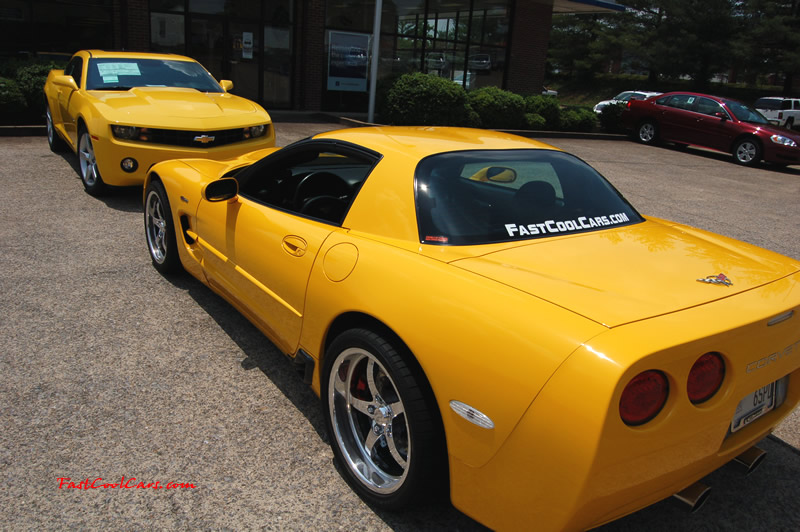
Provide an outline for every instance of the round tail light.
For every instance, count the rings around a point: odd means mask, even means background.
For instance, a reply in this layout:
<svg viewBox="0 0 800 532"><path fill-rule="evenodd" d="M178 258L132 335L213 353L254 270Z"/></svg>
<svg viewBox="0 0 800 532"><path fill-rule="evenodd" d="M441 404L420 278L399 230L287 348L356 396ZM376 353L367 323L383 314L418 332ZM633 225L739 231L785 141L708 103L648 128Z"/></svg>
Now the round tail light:
<svg viewBox="0 0 800 532"><path fill-rule="evenodd" d="M620 399L619 409L622 420L628 425L641 425L653 419L661 410L666 402L669 392L669 386L667 378L662 372L655 370L647 370L635 376L626 386Z"/></svg>
<svg viewBox="0 0 800 532"><path fill-rule="evenodd" d="M699 357L692 367L689 374L687 385L687 390L690 401L694 404L702 403L714 396L721 386L725 375L725 364L720 354L715 352L710 352Z"/></svg>

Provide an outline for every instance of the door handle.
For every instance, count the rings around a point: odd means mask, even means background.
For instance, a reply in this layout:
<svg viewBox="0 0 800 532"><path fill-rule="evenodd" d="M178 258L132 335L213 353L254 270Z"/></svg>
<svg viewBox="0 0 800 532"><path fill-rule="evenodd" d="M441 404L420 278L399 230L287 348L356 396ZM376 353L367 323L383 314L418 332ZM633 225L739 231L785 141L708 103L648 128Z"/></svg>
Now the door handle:
<svg viewBox="0 0 800 532"><path fill-rule="evenodd" d="M282 245L283 249L292 256L301 257L306 253L307 247L307 242L299 236L289 235L283 238Z"/></svg>

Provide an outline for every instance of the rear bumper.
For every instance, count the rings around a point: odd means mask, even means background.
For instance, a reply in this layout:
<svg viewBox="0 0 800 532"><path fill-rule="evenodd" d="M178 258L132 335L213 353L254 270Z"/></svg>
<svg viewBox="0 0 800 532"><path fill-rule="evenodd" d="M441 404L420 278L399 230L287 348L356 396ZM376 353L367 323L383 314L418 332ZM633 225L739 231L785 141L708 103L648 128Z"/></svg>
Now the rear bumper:
<svg viewBox="0 0 800 532"><path fill-rule="evenodd" d="M709 474L764 438L774 427L800 403L800 275L796 274L766 286L692 309L615 328L585 344L559 368L496 455L484 467L471 467L451 459L452 504L493 529L516 529L520 523L537 523L537 530L584 530L614 520L669 496ZM647 369L659 369L668 376L671 391L665 407L655 419L639 427L628 427L619 418L618 405L623 386L636 374ZM722 387L712 399L700 405L691 404L685 391L690 367L699 356L711 350L721 352L726 362L726 377ZM729 431L737 404L748 394L789 374L788 392L783 404L731 435ZM794 310L794 318L768 328L768 321L786 310Z"/></svg>

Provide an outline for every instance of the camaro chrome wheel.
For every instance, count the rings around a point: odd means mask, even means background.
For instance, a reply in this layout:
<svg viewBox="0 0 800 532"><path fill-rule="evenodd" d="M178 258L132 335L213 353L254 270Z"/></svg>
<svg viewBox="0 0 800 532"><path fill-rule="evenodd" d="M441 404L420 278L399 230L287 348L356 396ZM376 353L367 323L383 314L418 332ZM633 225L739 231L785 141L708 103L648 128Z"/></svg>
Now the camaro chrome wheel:
<svg viewBox="0 0 800 532"><path fill-rule="evenodd" d="M51 151L56 152L56 153L65 151L66 145L56 131L53 121L51 112L48 105L46 112L46 126L48 142Z"/></svg>
<svg viewBox="0 0 800 532"><path fill-rule="evenodd" d="M734 148L734 156L737 163L747 166L753 166L759 163L761 158L761 148L757 141L750 139L745 139L738 142Z"/></svg>
<svg viewBox="0 0 800 532"><path fill-rule="evenodd" d="M428 382L414 377L400 352L381 336L361 328L345 332L334 341L326 356L323 379L323 406L332 447L348 482L365 500L385 508L401 508L440 484L436 478L446 461L439 430L440 422L428 407L423 388Z"/></svg>
<svg viewBox="0 0 800 532"><path fill-rule="evenodd" d="M179 269L179 259L177 255L176 239L168 199L162 184L157 181L151 181L146 190L144 219L146 236L149 252L154 266L162 273L170 273Z"/></svg>
<svg viewBox="0 0 800 532"><path fill-rule="evenodd" d="M657 137L657 127L654 123L650 122L643 122L639 127L638 134L638 138L641 142L646 144L650 144L654 143Z"/></svg>
<svg viewBox="0 0 800 532"><path fill-rule="evenodd" d="M100 195L105 189L105 185L100 175L97 165L95 154L91 140L90 134L84 130L80 135L78 153L81 176L85 189L89 194L96 195Z"/></svg>

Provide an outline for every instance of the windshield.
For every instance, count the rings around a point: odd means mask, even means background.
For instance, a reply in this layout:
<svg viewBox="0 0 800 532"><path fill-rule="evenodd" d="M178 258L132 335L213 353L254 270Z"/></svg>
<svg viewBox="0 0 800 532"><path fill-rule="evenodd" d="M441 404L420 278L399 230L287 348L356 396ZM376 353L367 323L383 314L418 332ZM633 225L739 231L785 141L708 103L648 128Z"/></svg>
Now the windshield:
<svg viewBox="0 0 800 532"><path fill-rule="evenodd" d="M190 61L126 58L108 58L98 59L94 58L89 61L88 74L86 84L86 90L127 90L134 87L176 87L191 88L203 92L223 92L223 90L210 74L198 63Z"/></svg>
<svg viewBox="0 0 800 532"><path fill-rule="evenodd" d="M473 245L509 241L517 241L593 231L611 227L641 222L643 218L597 171L576 157L559 151L535 150L495 150L452 152L430 156L419 163L415 176L415 193L420 242L441 245Z"/></svg>
<svg viewBox="0 0 800 532"><path fill-rule="evenodd" d="M747 122L757 124L763 124L768 125L769 121L758 111L740 102L729 100L724 100L725 103L737 119L743 122Z"/></svg>

